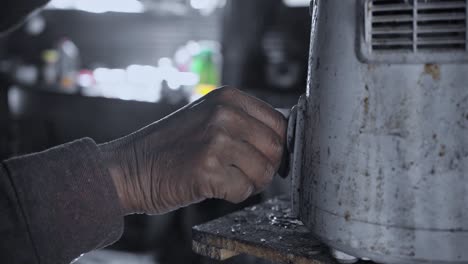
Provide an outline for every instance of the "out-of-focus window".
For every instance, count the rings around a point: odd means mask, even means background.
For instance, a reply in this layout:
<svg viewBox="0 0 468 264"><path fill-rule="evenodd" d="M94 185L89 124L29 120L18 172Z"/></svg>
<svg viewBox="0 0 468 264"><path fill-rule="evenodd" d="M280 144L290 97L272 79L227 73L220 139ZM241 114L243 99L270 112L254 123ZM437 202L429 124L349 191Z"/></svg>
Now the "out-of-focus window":
<svg viewBox="0 0 468 264"><path fill-rule="evenodd" d="M305 7L309 5L310 4L310 0L283 0L284 4L290 7Z"/></svg>
<svg viewBox="0 0 468 264"><path fill-rule="evenodd" d="M128 13L140 13L144 12L144 7L142 3L137 0L117 0L107 1L85 0L53 0L47 5L46 9L54 9L77 10L84 11L94 13L117 12Z"/></svg>

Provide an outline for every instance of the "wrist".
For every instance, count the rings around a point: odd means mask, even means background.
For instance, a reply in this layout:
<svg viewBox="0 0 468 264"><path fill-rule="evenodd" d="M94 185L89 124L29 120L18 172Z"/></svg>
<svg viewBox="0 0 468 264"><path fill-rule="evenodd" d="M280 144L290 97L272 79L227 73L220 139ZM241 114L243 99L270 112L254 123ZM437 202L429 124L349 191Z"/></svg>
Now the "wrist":
<svg viewBox="0 0 468 264"><path fill-rule="evenodd" d="M122 210L124 215L128 215L134 213L134 212L128 198L126 185L124 164L121 160L121 155L112 142L98 145L100 151L104 167L107 168L109 174L114 184L115 189L117 193Z"/></svg>

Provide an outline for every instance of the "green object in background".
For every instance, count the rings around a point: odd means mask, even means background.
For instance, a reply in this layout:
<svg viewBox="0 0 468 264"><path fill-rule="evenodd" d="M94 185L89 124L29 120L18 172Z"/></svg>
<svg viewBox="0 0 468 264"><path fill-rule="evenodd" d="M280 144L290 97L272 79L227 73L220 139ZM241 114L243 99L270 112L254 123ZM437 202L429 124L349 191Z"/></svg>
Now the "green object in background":
<svg viewBox="0 0 468 264"><path fill-rule="evenodd" d="M199 85L208 85L218 87L220 78L218 70L213 58L213 52L210 50L202 50L198 55L194 56L191 65L191 72L198 74L200 78Z"/></svg>

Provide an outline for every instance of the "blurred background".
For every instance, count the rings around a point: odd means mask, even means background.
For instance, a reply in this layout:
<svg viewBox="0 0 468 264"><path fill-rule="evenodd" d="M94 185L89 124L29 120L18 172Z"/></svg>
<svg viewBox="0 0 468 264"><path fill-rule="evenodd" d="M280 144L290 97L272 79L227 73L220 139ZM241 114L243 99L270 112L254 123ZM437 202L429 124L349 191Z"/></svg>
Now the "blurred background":
<svg viewBox="0 0 468 264"><path fill-rule="evenodd" d="M222 85L228 85L241 89L262 99L278 108L289 108L296 104L300 94L305 93L310 27L308 0L64 0L52 0L46 8L33 14L23 26L0 38L0 159L38 151L82 137L90 137L99 143L118 138L159 119ZM125 219L125 233L120 241L107 249L89 254L79 260L80 264L101 263L105 264L130 263L216 263L191 253L191 227L287 191L287 181L277 179L268 191L240 205L234 205L220 201L209 201L162 216L130 216ZM240 256L230 263L265 263L258 260Z"/></svg>

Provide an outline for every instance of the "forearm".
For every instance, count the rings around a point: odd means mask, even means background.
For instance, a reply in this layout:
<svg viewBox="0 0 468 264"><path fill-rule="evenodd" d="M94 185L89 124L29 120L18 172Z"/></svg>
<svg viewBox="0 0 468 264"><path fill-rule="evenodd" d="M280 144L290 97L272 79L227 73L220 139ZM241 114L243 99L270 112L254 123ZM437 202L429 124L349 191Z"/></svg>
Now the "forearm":
<svg viewBox="0 0 468 264"><path fill-rule="evenodd" d="M11 187L3 187L9 190L8 204L4 204L1 209L0 221L10 222L12 218L22 220L16 224L6 228L2 233L11 238L19 238L23 241L28 241L34 251L37 263L68 263L81 254L107 245L117 240L123 231L123 215L114 184L107 170L103 165L101 155L95 143L89 139L85 139L57 147L44 152L8 160L3 163L3 171L0 175L5 186L7 182ZM8 240L2 239L0 243L1 256L11 249ZM10 263L20 263L13 259Z"/></svg>

